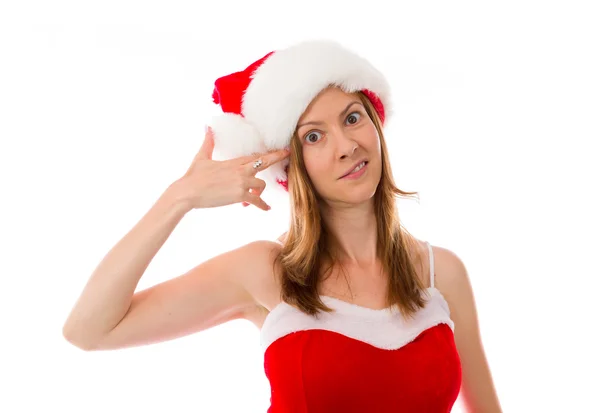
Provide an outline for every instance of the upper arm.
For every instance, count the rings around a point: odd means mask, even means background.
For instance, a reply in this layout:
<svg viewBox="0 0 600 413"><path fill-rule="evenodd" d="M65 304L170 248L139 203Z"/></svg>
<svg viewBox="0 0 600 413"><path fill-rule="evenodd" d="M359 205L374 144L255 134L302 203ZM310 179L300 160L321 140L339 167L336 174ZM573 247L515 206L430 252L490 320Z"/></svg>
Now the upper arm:
<svg viewBox="0 0 600 413"><path fill-rule="evenodd" d="M480 333L476 304L471 283L465 266L461 259L450 250L438 247L440 267L444 269L437 272L436 283L448 302L451 316L455 326L454 331L454 338L461 362L462 373L461 396L463 402L468 411L501 412L500 404L495 390L491 373L485 354Z"/></svg>
<svg viewBox="0 0 600 413"><path fill-rule="evenodd" d="M93 350L106 350L150 344L173 339L201 331L235 319L244 318L247 312L251 312L257 304L251 291L256 287L258 276L272 270L275 249L271 241L257 241L219 255L200 264L184 274L135 293L132 299L129 310L117 326L107 334L104 338Z"/></svg>

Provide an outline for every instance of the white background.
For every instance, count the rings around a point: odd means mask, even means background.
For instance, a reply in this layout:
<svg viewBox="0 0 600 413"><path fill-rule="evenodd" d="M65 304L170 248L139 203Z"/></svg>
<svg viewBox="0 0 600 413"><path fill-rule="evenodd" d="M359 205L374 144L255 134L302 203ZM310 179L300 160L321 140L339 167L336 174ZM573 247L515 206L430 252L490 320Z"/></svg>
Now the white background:
<svg viewBox="0 0 600 413"><path fill-rule="evenodd" d="M86 281L105 254L142 217L168 185L184 173L203 140L204 124L217 112L211 98L214 79L241 69L270 51L312 38L333 38L369 59L388 77L393 89L395 114L385 132L398 185L406 191L419 191L422 201L399 201L402 223L418 237L455 252L466 264L475 292L484 344L499 396L505 412L552 412L599 411L598 390L598 231L598 140L600 136L600 16L592 1L329 2L312 0L303 2L149 1L5 1L0 8L0 255L1 297L0 412L265 412L269 404L269 383L264 375L258 330L248 321L235 321L171 342L111 352L85 353L63 339L62 326ZM256 239L275 239L287 226L287 199L274 189L263 196L274 207L270 213L238 205L212 210L194 210L185 216L140 280L138 290L179 275L212 256Z"/></svg>

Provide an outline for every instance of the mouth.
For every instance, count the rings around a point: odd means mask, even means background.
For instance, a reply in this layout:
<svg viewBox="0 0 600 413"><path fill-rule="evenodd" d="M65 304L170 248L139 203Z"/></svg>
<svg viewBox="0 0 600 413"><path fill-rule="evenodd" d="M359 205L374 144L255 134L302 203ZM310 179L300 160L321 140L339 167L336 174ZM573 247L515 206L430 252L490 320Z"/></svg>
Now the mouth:
<svg viewBox="0 0 600 413"><path fill-rule="evenodd" d="M342 179L346 177L350 177L356 175L364 169L368 163L369 162L365 159L358 162L350 169L343 175L339 178L337 179Z"/></svg>

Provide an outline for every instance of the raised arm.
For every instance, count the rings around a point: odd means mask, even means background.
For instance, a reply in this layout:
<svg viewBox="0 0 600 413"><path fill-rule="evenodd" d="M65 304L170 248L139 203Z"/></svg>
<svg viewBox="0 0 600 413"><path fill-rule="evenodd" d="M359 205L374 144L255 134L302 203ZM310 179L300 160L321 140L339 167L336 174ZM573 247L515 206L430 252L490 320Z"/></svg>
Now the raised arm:
<svg viewBox="0 0 600 413"><path fill-rule="evenodd" d="M278 245L268 241L252 243L214 258L173 279L134 294L140 279L151 261L183 216L191 209L216 207L235 203L248 202L264 210L269 210L266 204L260 197L266 183L255 177L256 173L283 159L290 154L284 150L259 155L264 163L258 168L253 167L255 156L242 157L226 161L212 161L213 140L210 129L203 144L185 175L170 186L142 218L107 254L92 274L63 327L63 336L75 346L87 350L118 348L167 340L204 329L244 315L255 308L254 298L247 287L253 283L252 275L261 274L252 271L264 271L264 264L273 258L273 249Z"/></svg>

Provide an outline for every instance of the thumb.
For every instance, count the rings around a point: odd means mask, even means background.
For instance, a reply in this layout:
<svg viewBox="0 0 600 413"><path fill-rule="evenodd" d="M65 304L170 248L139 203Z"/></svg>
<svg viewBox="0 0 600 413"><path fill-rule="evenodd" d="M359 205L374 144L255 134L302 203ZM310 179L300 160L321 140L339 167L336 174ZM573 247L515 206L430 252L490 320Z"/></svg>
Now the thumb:
<svg viewBox="0 0 600 413"><path fill-rule="evenodd" d="M213 152L215 144L214 141L214 135L211 127L207 127L206 131L205 138L199 151L198 156L201 159L212 159Z"/></svg>

